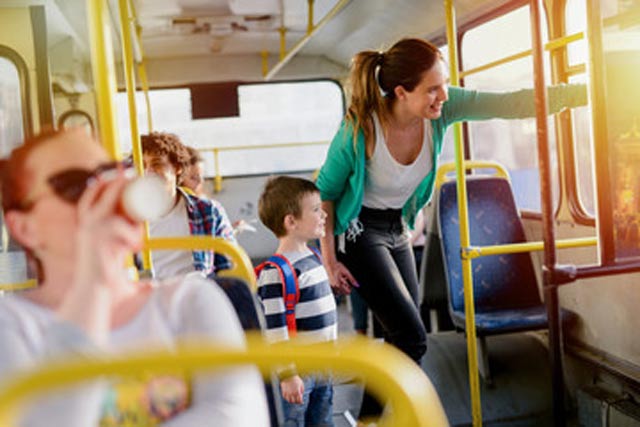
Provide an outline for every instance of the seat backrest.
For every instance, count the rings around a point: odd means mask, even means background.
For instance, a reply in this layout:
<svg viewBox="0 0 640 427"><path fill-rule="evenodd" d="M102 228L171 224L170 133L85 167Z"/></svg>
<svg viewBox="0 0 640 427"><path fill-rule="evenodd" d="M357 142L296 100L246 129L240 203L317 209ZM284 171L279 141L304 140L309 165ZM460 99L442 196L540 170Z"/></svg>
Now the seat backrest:
<svg viewBox="0 0 640 427"><path fill-rule="evenodd" d="M472 261L475 306L478 313L504 309L515 309L529 307L541 304L536 278L529 252L478 257ZM467 177L467 183L470 241L472 246L483 246L525 242L524 229L517 210L509 182L503 177ZM449 296L450 310L460 312L464 311L463 283L460 254L460 238L457 193L455 180L442 184L439 193L438 217Z"/></svg>
<svg viewBox="0 0 640 427"><path fill-rule="evenodd" d="M261 331L265 323L262 311L259 307L259 303L247 284L242 279L231 277L212 276L209 277L216 281L225 293L231 302L237 314L244 331L256 330Z"/></svg>

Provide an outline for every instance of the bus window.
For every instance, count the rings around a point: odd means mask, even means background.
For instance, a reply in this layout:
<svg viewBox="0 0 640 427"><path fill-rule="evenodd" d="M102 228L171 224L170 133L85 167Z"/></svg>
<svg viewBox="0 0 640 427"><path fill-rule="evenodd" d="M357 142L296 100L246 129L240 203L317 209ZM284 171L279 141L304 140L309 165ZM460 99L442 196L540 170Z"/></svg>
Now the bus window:
<svg viewBox="0 0 640 427"><path fill-rule="evenodd" d="M472 158L486 160L495 160L505 165L509 171L518 208L540 212L540 191L537 155L536 123L534 118L524 120L494 120L468 123ZM464 34L461 45L462 61L466 70L524 51L531 48L531 40L529 6L524 6L469 30ZM476 73L472 73L465 78L465 86L472 89L492 91L508 91L533 86L533 69L531 56L513 61ZM559 192L557 166L552 168L554 202L557 206ZM557 165L554 131L549 131L552 165ZM545 66L545 82L550 82L549 67ZM543 42L547 40L546 24L543 23ZM549 128L553 130L553 119L549 118Z"/></svg>
<svg viewBox="0 0 640 427"><path fill-rule="evenodd" d="M595 207L593 181L593 162L591 146L591 114L588 106L573 108L573 115L575 162L578 187L577 192L580 203L586 213L592 216L595 214ZM573 34L577 32L586 32L586 9L585 0L568 0L566 7L566 28L567 34ZM574 66L582 64L586 64L588 56L587 40L583 39L567 45L567 53L569 66ZM570 76L570 83L587 83L586 73Z"/></svg>
<svg viewBox="0 0 640 427"><path fill-rule="evenodd" d="M341 87L332 80L239 84L237 90L239 116L193 119L190 89L177 89L155 90L150 91L154 127L159 131L176 133L185 143L203 151L207 177L216 174L212 148L220 149L219 157L220 173L223 177L313 170L319 168L324 160L329 142L335 133L344 114L344 101ZM125 93L119 93L117 101L120 114L120 135L129 135L129 128ZM140 111L138 115L142 134L146 132L145 112ZM256 148L279 144L297 144L293 147ZM130 149L130 145L122 144L125 151ZM144 105L139 97L138 106Z"/></svg>
<svg viewBox="0 0 640 427"><path fill-rule="evenodd" d="M640 88L637 78L640 68L640 26L638 20L640 5L636 1L601 4L602 32L602 50L601 54L603 78L594 89L607 96L602 97L604 109L598 111L594 128L595 142L597 156L595 160L598 186L598 213L600 237L606 242L612 237L614 244L613 253L609 254L609 246L605 242L602 252L602 259L607 260L615 257L616 261L640 260L639 232L640 228L640 172L637 167L640 157ZM613 236L608 235L609 230L613 230Z"/></svg>
<svg viewBox="0 0 640 427"><path fill-rule="evenodd" d="M14 62L4 57L0 56L0 155L3 157L7 156L11 150L22 142L24 138L22 101L21 96L21 84L18 69Z"/></svg>

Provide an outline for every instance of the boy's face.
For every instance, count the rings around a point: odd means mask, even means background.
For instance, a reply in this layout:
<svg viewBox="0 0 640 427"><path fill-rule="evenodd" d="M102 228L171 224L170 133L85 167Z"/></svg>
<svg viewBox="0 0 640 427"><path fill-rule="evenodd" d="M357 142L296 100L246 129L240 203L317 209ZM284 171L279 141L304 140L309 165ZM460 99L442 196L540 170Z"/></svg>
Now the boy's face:
<svg viewBox="0 0 640 427"><path fill-rule="evenodd" d="M204 166L202 162L197 163L189 166L185 170L181 176L181 184L186 187L190 189L197 195L203 194L204 172Z"/></svg>
<svg viewBox="0 0 640 427"><path fill-rule="evenodd" d="M294 225L288 232L298 238L305 241L323 237L325 233L325 220L327 215L322 208L320 194L316 192L305 194L301 200L301 213L299 217L294 219Z"/></svg>
<svg viewBox="0 0 640 427"><path fill-rule="evenodd" d="M143 161L146 174L154 174L162 178L165 183L167 191L174 197L176 194L176 181L178 172L170 161L167 155L160 155L152 153L143 153Z"/></svg>

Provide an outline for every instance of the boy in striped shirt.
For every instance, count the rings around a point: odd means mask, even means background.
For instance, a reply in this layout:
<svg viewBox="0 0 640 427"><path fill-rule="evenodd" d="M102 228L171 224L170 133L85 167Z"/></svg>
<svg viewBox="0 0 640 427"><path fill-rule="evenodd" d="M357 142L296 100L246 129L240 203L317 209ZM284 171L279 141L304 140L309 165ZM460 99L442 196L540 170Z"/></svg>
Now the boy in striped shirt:
<svg viewBox="0 0 640 427"><path fill-rule="evenodd" d="M327 214L322 210L319 191L311 181L295 177L279 176L269 180L260 198L258 207L260 219L280 240L276 253L286 258L292 266L298 280L300 297L295 309L296 337L311 342L331 341L337 339L337 314L335 300L330 287L326 271L317 255L307 246L307 242L323 236ZM280 374L285 426L332 426L332 406L333 388L330 378L325 374L298 375L293 368ZM265 314L267 326L265 334L268 341L273 342L288 340L291 336L286 321L282 279L276 267L267 266L261 271L258 281L258 294Z"/></svg>

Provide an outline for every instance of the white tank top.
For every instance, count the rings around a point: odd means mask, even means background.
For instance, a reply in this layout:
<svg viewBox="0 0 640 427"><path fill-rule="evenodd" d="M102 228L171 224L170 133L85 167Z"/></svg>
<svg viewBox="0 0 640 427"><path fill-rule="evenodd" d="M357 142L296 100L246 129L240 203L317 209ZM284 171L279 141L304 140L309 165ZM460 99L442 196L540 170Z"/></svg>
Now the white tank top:
<svg viewBox="0 0 640 427"><path fill-rule="evenodd" d="M432 157L433 147L431 120L424 120L424 133L422 145L420 152L412 164L404 165L396 161L390 153L377 115L373 113L373 118L376 143L372 157L366 163L365 188L363 202L363 206L376 209L401 209L419 184L431 170L433 161Z"/></svg>

